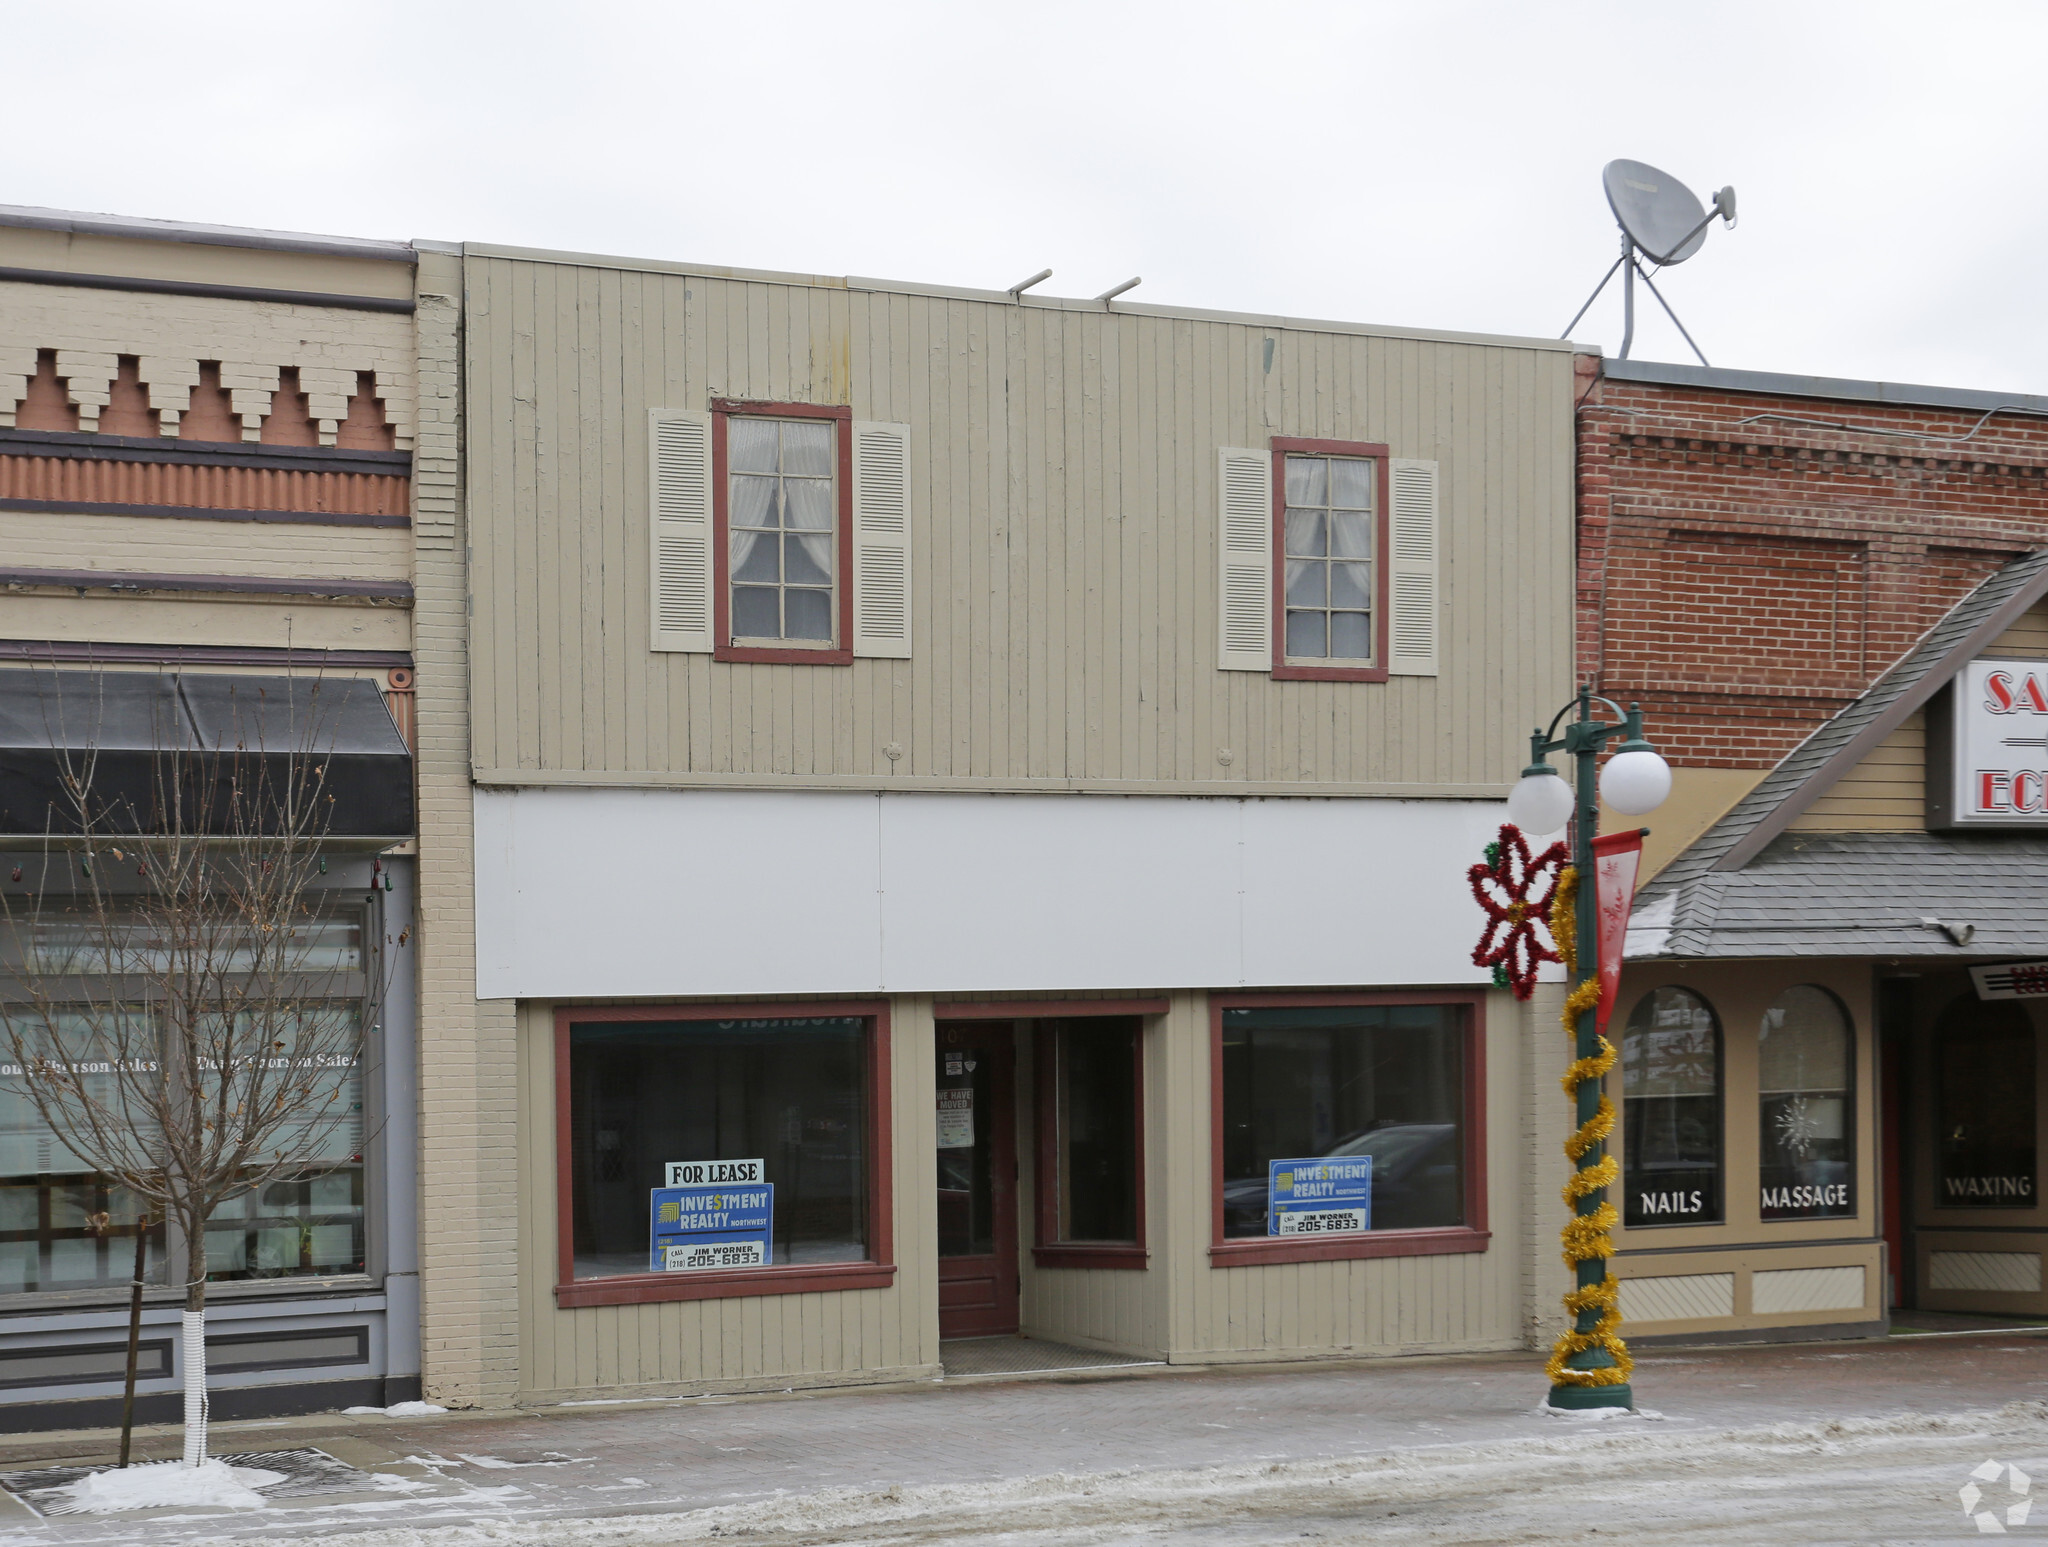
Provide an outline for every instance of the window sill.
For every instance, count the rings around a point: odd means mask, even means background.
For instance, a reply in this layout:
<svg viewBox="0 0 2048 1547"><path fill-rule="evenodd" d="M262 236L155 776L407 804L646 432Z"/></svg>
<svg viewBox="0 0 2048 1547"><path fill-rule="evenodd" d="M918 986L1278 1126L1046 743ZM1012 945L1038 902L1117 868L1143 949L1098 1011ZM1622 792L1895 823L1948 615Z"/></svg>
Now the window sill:
<svg viewBox="0 0 2048 1547"><path fill-rule="evenodd" d="M851 648L817 648L727 645L716 646L712 654L715 661L736 663L792 664L818 666L849 666L854 658Z"/></svg>
<svg viewBox="0 0 2048 1547"><path fill-rule="evenodd" d="M1274 680L1366 682L1383 682L1389 679L1389 670L1382 666L1341 667L1335 666L1314 666L1276 662L1269 673Z"/></svg>
<svg viewBox="0 0 2048 1547"><path fill-rule="evenodd" d="M1149 1265L1149 1252L1142 1245L1115 1243L1065 1243L1033 1248L1033 1265L1042 1268L1088 1268L1144 1271Z"/></svg>
<svg viewBox="0 0 2048 1547"><path fill-rule="evenodd" d="M890 1288L896 1276L896 1266L864 1262L801 1267L776 1266L690 1274L638 1274L557 1284L555 1299L560 1308L654 1303L672 1301Z"/></svg>
<svg viewBox="0 0 2048 1547"><path fill-rule="evenodd" d="M1339 1260L1485 1252L1491 1232L1455 1226L1451 1228L1374 1232L1338 1239L1298 1242L1275 1238L1248 1238L1212 1245L1210 1252L1212 1268Z"/></svg>

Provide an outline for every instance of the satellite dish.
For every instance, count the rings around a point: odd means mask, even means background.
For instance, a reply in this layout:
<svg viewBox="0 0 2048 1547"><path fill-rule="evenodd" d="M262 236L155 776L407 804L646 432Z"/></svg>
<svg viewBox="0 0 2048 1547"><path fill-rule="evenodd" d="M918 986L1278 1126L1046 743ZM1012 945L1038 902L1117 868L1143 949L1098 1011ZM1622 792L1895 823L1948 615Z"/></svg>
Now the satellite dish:
<svg viewBox="0 0 2048 1547"><path fill-rule="evenodd" d="M1622 252L1561 336L1567 337L1618 269L1624 272L1625 331L1619 358L1629 357L1634 331L1634 281L1640 277L1705 366L1708 362L1641 264L1644 258L1660 270L1684 261L1698 252L1716 215L1732 228L1736 219L1736 195L1731 185L1717 191L1708 210L1682 182L1645 163L1619 158L1608 163L1601 173L1605 194L1622 233Z"/></svg>
<svg viewBox="0 0 2048 1547"><path fill-rule="evenodd" d="M1693 256L1704 243L1708 216L1697 197L1680 181L1645 163L1626 159L1610 161L1603 170L1602 179L1608 203L1621 229L1642 253L1660 266L1671 266Z"/></svg>

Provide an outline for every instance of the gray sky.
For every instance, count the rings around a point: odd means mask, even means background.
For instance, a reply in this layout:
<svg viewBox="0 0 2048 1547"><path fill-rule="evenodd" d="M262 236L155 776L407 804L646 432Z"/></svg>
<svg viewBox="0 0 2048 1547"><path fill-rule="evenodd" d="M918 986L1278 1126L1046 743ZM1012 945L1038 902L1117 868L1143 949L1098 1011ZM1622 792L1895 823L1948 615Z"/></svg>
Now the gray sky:
<svg viewBox="0 0 2048 1547"><path fill-rule="evenodd" d="M1001 288L1051 264L1047 293L1090 295L1141 272L1138 300L1461 330L1555 335L1616 251L1597 175L1617 155L1655 163L1700 193L1735 183L1741 217L1662 286L1714 364L2044 393L2041 194L2048 8L2028 4L1701 0L1682 6L1581 3L922 3L639 4L415 3L31 6L5 5L6 136L0 140L0 201L368 236L426 236ZM1638 325L1638 358L1690 359L1682 340L1657 314ZM1575 334L1618 349L1621 310L1613 288Z"/></svg>

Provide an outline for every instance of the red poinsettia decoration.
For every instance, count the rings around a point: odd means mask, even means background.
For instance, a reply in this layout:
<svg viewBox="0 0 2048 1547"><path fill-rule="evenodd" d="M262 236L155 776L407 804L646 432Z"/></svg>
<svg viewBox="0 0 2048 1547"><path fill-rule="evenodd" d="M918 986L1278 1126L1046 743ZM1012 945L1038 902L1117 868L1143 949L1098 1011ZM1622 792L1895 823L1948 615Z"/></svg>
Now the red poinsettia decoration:
<svg viewBox="0 0 2048 1547"><path fill-rule="evenodd" d="M1492 967L1496 985L1510 987L1518 999L1529 999L1540 963L1561 961L1548 940L1548 915L1568 853L1565 843L1556 842L1533 858L1521 829L1510 823L1501 825L1497 841L1487 847L1487 862L1473 865L1467 873L1472 893L1489 918L1472 958L1476 965Z"/></svg>

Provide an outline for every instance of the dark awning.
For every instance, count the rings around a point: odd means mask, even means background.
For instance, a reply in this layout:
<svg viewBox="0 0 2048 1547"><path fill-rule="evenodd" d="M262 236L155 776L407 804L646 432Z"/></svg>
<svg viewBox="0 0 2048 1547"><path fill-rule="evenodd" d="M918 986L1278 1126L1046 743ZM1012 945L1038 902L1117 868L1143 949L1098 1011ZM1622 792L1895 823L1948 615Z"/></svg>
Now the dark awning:
<svg viewBox="0 0 2048 1547"><path fill-rule="evenodd" d="M76 833L81 823L65 775L87 781L101 831L163 831L166 790L174 782L187 789L190 810L209 808L212 831L224 831L225 787L284 789L294 775L318 777L321 795L334 797L319 828L330 838L411 837L414 822L411 755L373 681L353 678L0 669L0 834ZM201 781L213 785L210 802L197 800Z"/></svg>

